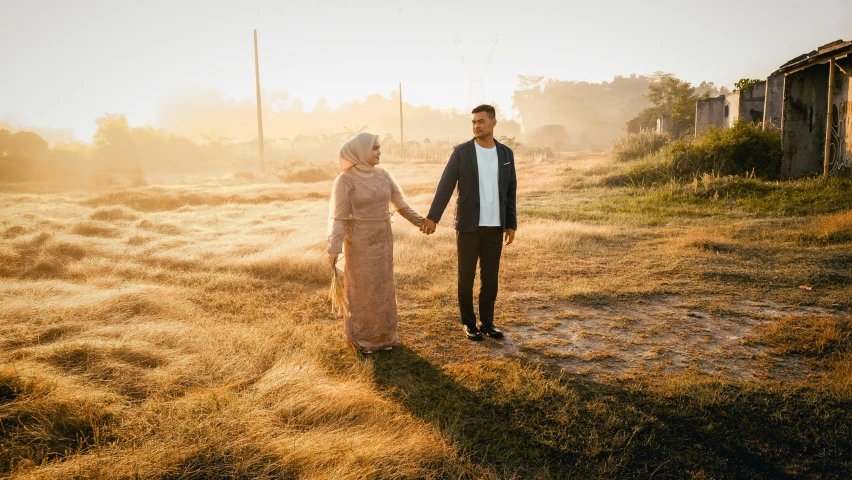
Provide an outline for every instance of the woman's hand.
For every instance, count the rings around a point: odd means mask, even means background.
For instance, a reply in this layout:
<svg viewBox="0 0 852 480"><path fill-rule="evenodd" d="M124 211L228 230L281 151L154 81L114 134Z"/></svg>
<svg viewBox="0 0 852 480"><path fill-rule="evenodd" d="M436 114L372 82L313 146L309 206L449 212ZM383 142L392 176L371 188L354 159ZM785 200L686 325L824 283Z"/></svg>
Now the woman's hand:
<svg viewBox="0 0 852 480"><path fill-rule="evenodd" d="M334 268L335 268L335 266L339 256L340 255L335 253L333 254L329 254L329 262L331 267Z"/></svg>
<svg viewBox="0 0 852 480"><path fill-rule="evenodd" d="M420 228L421 232L430 235L436 231L437 225L434 221L428 218L424 218L423 222Z"/></svg>

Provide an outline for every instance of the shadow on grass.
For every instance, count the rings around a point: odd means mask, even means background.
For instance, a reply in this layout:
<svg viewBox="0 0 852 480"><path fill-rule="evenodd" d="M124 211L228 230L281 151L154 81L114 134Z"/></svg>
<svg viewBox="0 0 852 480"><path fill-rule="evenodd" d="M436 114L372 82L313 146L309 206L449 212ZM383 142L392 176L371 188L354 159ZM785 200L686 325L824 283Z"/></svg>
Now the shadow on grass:
<svg viewBox="0 0 852 480"><path fill-rule="evenodd" d="M778 390L751 384L737 384L706 378L685 379L674 388L653 387L636 381L608 384L560 375L514 361L473 363L439 368L409 348L400 346L386 355L375 356L374 373L377 386L391 395L414 415L437 426L471 461L503 478L789 478L815 475L824 478L843 478L852 466L852 403L833 400L810 390Z"/></svg>
<svg viewBox="0 0 852 480"><path fill-rule="evenodd" d="M377 355L374 360L374 372L377 385L382 389L388 391L416 416L430 423L435 424L475 462L493 471L513 471L527 479L551 471L556 471L574 464L578 458L576 454L557 445L549 445L544 438L537 438L524 422L512 417L517 413L515 406L490 398L483 392L474 391L461 385L453 378L409 348L398 345L389 355Z"/></svg>

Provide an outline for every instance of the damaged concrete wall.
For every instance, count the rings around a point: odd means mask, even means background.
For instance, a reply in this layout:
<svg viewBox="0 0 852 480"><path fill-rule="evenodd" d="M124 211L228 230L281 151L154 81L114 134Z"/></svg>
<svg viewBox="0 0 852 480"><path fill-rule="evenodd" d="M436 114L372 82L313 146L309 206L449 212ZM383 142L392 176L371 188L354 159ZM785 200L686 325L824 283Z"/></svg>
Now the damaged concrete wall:
<svg viewBox="0 0 852 480"><path fill-rule="evenodd" d="M826 125L828 84L828 64L821 64L786 76L783 109L784 123L782 145L783 151L782 176L793 177L822 173L823 165Z"/></svg>
<svg viewBox="0 0 852 480"><path fill-rule="evenodd" d="M767 81L760 81L744 89L739 92L739 111L738 115L744 122L759 123L763 121L763 116Z"/></svg>
<svg viewBox="0 0 852 480"><path fill-rule="evenodd" d="M723 128L731 128L736 122L739 117L740 112L739 108L740 100L740 91L735 91L724 96L725 101L724 108Z"/></svg>
<svg viewBox="0 0 852 480"><path fill-rule="evenodd" d="M665 114L660 116L657 120L656 133L672 133L672 125L671 116Z"/></svg>
<svg viewBox="0 0 852 480"><path fill-rule="evenodd" d="M768 129L781 130L781 125L783 102L784 74L777 74L769 77L766 82L766 89L763 121L764 129Z"/></svg>
<svg viewBox="0 0 852 480"><path fill-rule="evenodd" d="M741 91L737 91L713 98L701 99L696 102L695 130L697 135L705 132L711 125L720 128L731 128L740 118L748 122L759 123L763 120L767 81L761 81Z"/></svg>
<svg viewBox="0 0 852 480"><path fill-rule="evenodd" d="M852 103L850 97L850 89L852 89L852 59L847 58L838 60L835 72L835 80L832 99L832 132L829 170L829 174L852 178Z"/></svg>
<svg viewBox="0 0 852 480"><path fill-rule="evenodd" d="M706 131L710 126L714 126L718 128L722 128L724 122L725 98L724 94L713 98L701 99L696 102L696 113L695 134L699 135Z"/></svg>
<svg viewBox="0 0 852 480"><path fill-rule="evenodd" d="M783 151L782 174L791 177L823 173L825 149L828 94L829 64L825 63L786 76L783 107ZM831 91L831 131L829 157L829 174L852 178L852 103L850 99L852 88L852 59L847 58L837 61L834 81Z"/></svg>

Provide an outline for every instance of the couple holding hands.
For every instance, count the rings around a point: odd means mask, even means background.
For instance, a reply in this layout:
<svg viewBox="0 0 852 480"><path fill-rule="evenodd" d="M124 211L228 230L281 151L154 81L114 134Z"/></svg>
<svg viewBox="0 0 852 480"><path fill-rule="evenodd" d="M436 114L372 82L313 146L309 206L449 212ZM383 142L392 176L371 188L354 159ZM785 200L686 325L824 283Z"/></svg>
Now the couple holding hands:
<svg viewBox="0 0 852 480"><path fill-rule="evenodd" d="M455 222L458 263L458 300L461 322L467 339L481 341L484 334L497 340L504 336L494 325L494 307L498 289L498 275L503 244L512 244L517 226L515 161L512 150L494 140L493 131L497 123L495 109L489 105L482 105L472 110L472 127L475 138L455 147L443 172L428 214L424 219L407 204L402 188L387 171L379 167L381 152L378 136L362 132L345 143L340 150L340 173L335 180L330 203L329 261L337 277L336 263L341 252L345 257L342 291L332 296L335 304L343 313L345 339L355 350L365 353L390 349L398 343L396 295L393 266L393 238L390 217L397 212L427 235L434 233L454 190L458 191ZM480 326L478 328L473 303L473 286L478 261L480 266L481 288L479 299Z"/></svg>

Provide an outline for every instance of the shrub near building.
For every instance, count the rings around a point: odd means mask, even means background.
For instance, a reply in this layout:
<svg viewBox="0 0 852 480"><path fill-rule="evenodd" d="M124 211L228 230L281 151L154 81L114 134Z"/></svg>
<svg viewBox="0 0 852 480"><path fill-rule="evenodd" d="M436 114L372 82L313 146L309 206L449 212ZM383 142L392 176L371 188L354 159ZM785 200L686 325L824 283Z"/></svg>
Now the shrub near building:
<svg viewBox="0 0 852 480"><path fill-rule="evenodd" d="M644 161L631 167L624 173L607 179L606 183L611 184L652 185L656 183L687 182L706 174L717 176L752 174L759 178L771 180L779 178L782 154L780 134L775 131L763 131L759 125L742 122L738 122L732 128L723 130L712 128L699 138L677 141L655 154L647 156Z"/></svg>

